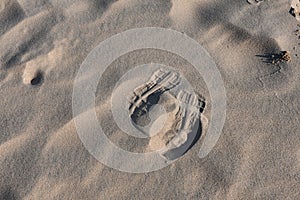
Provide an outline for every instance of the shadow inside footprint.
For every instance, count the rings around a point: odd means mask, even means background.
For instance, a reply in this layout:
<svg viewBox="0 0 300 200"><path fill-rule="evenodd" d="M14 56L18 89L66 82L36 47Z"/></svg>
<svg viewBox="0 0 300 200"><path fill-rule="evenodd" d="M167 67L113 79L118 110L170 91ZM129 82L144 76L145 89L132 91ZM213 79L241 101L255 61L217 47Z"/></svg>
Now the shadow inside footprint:
<svg viewBox="0 0 300 200"><path fill-rule="evenodd" d="M188 134L188 136L187 140L184 144L177 148L170 150L163 154L164 156L165 157L170 160L174 160L177 159L186 153L198 142L201 137L202 133L202 125L200 121L199 122L199 126L196 134L194 137L192 134ZM182 149L185 149L184 153L183 151L182 153Z"/></svg>
<svg viewBox="0 0 300 200"><path fill-rule="evenodd" d="M158 91L148 96L145 101L143 101L141 105L135 109L132 115L130 116L133 122L138 125L144 127L150 124L151 120L149 116L149 112L152 106L156 105L158 103L163 92Z"/></svg>
<svg viewBox="0 0 300 200"><path fill-rule="evenodd" d="M176 86L180 83L180 78L179 74L168 70L163 69L159 69L152 74L148 81L138 87L133 91L134 95L128 99L130 99L130 104L129 108L130 112L130 117L135 124L143 126L149 124L149 120L149 116L145 118L147 119L146 122L142 116L149 113L150 110L153 105L157 104L160 99L160 97L164 92L168 91Z"/></svg>
<svg viewBox="0 0 300 200"><path fill-rule="evenodd" d="M201 100L201 104L202 104L200 108L199 109L200 113L203 113L206 106L206 103L204 99L202 102Z"/></svg>
<svg viewBox="0 0 300 200"><path fill-rule="evenodd" d="M163 152L163 156L169 160L173 160L178 158L183 155L198 141L201 136L202 130L201 118L201 114L204 110L205 106L205 102L204 98L194 93L189 92L184 90L182 90L178 93L177 97L179 105L179 108L176 114L177 121L174 125L174 129L177 135L169 141L167 145L167 150Z"/></svg>

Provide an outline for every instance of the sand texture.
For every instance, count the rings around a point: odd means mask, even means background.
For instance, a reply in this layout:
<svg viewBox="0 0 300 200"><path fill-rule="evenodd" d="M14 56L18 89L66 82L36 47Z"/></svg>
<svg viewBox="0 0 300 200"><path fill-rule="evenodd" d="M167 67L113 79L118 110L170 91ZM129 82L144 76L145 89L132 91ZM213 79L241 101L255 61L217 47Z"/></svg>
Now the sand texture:
<svg viewBox="0 0 300 200"><path fill-rule="evenodd" d="M200 199L232 200L247 199L300 199L300 29L300 0L111 0L0 0L0 189L0 200L79 199L98 200L119 199ZM203 79L185 59L168 52L152 49L145 49L122 55L109 66L100 80L95 96L96 113L104 132L110 140L124 150L135 152L145 152L162 148L162 157L177 160L163 169L153 172L136 174L123 172L110 168L95 159L84 146L77 133L74 120L85 112L73 117L72 106L73 84L80 66L91 51L102 41L120 32L140 27L159 27L176 30L192 38L205 48L216 64L222 76L225 85L227 106L225 123L221 136L211 152L205 158L199 159L198 154L210 120L212 106L209 92ZM114 121L111 102L118 102L129 110L129 118L141 125L150 119L141 117L141 113L150 111L143 103L148 105L149 97L154 94L161 96L160 101L168 114L159 116L162 111L160 107L153 108L151 117L160 117L149 130L155 133L163 120L167 121L162 132L150 139L138 138L125 134ZM122 102L112 94L120 78L136 66L149 63L160 63L172 67L176 70L160 80L161 73L151 77L154 72L138 75L128 83L132 88L120 90L126 93ZM185 78L192 85L195 94L183 88L181 93L170 95L164 91L174 91ZM81 78L82 83L98 76L95 69ZM198 136L190 134L195 124ZM150 85L160 81L160 87ZM135 168L140 163L131 163ZM188 147L183 145L188 142Z"/></svg>

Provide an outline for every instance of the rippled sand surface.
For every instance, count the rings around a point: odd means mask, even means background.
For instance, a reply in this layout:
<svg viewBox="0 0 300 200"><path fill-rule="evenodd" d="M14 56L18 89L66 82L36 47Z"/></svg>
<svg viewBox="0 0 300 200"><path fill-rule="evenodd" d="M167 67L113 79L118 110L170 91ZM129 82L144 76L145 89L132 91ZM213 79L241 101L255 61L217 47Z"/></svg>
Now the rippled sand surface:
<svg viewBox="0 0 300 200"><path fill-rule="evenodd" d="M154 0L150 1L138 0L0 0L0 186L0 199L158 199L300 199L300 112L299 23L299 9L296 1L276 0ZM197 156L202 142L197 142L190 150L175 162L163 169L150 173L134 174L122 172L108 167L97 161L85 148L77 135L72 110L73 83L81 64L89 53L102 41L113 35L129 29L141 27L161 27L179 31L194 39L205 48L215 61L225 84L227 99L227 115L222 134L213 150L203 160ZM194 74L188 61L165 52L148 49L134 52L124 55L111 64L99 84L96 94L96 110L98 118L104 121L103 128L108 137L121 148L133 151L142 151L148 148L148 142L134 139L123 134L115 125L110 109L111 92L120 77L132 66L153 62L161 63L172 66L180 71L206 100L209 109L211 101L203 79ZM290 58L286 60L280 57L281 51L288 51ZM96 74L92 72L84 77L88 79ZM209 112L203 114L209 118Z"/></svg>

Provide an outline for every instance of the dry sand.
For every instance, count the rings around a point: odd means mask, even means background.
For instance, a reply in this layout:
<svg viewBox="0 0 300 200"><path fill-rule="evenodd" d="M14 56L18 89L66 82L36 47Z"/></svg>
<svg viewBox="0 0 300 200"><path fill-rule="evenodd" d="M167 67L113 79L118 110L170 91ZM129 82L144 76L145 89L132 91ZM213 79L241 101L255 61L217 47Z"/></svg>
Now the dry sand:
<svg viewBox="0 0 300 200"><path fill-rule="evenodd" d="M179 199L300 199L300 99L299 36L297 15L289 12L292 6L297 7L295 1L281 0L151 0L0 0L0 178L0 199ZM72 99L73 81L81 64L91 50L108 37L120 32L137 27L160 27L169 28L185 33L203 45L214 59L223 77L227 95L227 116L222 134L217 144L207 157L201 159L197 156L201 143L197 143L181 158L164 169L154 172L142 174L133 174L121 172L105 166L92 157L84 147L77 135L72 113ZM202 78L194 75L189 64L185 61L165 52L159 52L152 50L142 50L121 57L112 64L99 84L96 104L98 117L104 121L105 132L113 142L127 150L141 151L148 143L127 137L116 128L109 107L110 94L119 78L129 69L136 65L152 62L163 63L177 69L187 78L200 94L207 98L209 108L209 96ZM282 51L290 51L291 60L287 61L277 56ZM87 79L95 74L86 74ZM275 57L279 62L272 63Z"/></svg>

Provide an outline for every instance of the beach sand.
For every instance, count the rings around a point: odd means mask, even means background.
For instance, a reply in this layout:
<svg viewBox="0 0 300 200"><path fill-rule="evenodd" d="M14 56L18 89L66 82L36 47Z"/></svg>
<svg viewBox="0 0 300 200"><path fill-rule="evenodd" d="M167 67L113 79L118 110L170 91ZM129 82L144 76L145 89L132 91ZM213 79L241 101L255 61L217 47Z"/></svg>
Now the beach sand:
<svg viewBox="0 0 300 200"><path fill-rule="evenodd" d="M300 106L299 29L296 12L295 16L289 12L295 2L284 0L273 1L269 0L154 0L150 1L138 0L0 0L0 191L0 199L183 199L300 199L300 193ZM137 174L122 172L106 166L94 158L84 146L77 134L72 111L72 101L73 83L80 66L89 53L102 41L116 34L130 29L144 27L159 27L171 29L184 33L204 47L214 60L222 76L226 90L227 102L226 120L221 136L212 151L204 158L197 157L202 143L198 141L192 148L172 164L158 171ZM205 84L202 77L194 74L191 66L187 61L172 54L158 50L149 49L130 53L122 56L110 65L100 82L96 94L96 110L98 118L102 120L103 129L112 142L125 149L132 151L143 151L149 147L147 141L132 138L126 135L115 126L110 109L111 94L118 79L128 70L137 65L153 62L162 63L178 69L207 101L207 110L203 113L209 120L211 101ZM286 60L280 57L281 51L288 51L290 58ZM86 79L96 75L92 72L86 75Z"/></svg>

